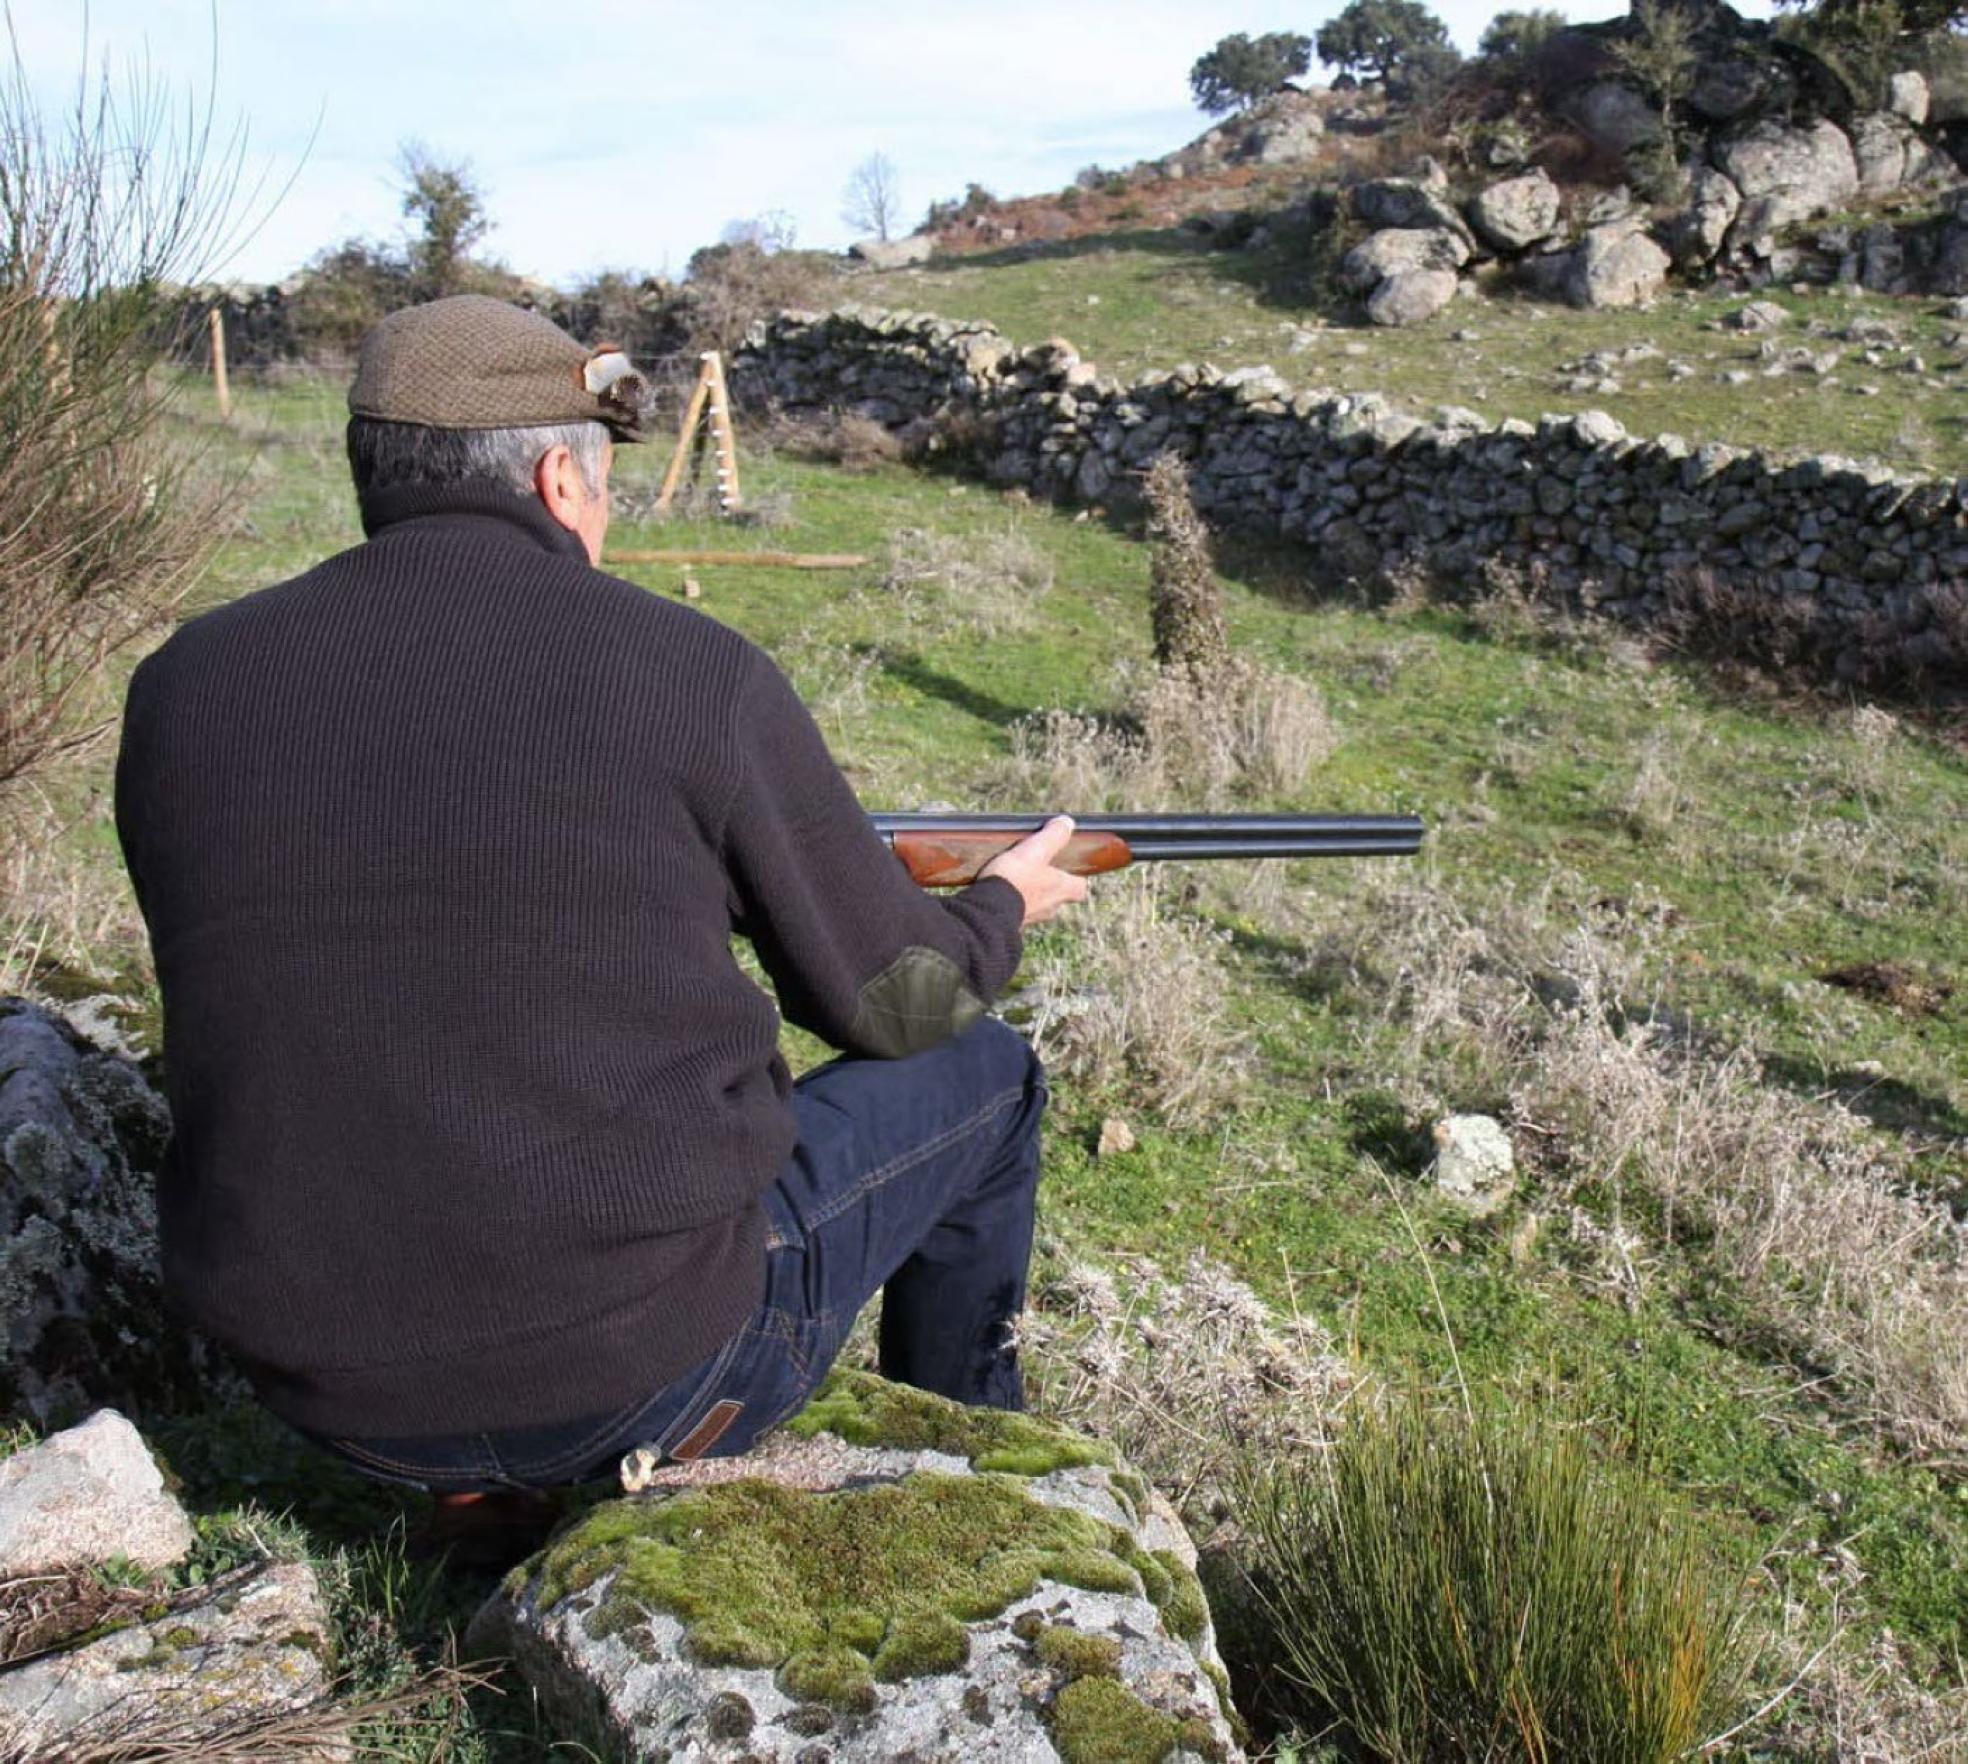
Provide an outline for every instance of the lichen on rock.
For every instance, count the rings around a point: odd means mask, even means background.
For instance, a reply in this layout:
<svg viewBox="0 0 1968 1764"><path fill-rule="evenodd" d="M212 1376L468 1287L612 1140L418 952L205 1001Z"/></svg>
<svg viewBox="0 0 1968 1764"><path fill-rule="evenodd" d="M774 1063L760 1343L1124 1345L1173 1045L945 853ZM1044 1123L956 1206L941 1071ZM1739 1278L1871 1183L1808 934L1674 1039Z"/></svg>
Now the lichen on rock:
<svg viewBox="0 0 1968 1764"><path fill-rule="evenodd" d="M678 1468L669 1487L596 1508L515 1575L473 1624L472 1647L513 1657L563 1731L624 1758L797 1760L819 1731L835 1764L909 1756L989 1761L1136 1755L1089 1750L1114 1737L1220 1759L1238 1756L1206 1605L1187 1541L1163 1504L1102 1445L1023 1416L971 1410L858 1373L837 1372L792 1426L747 1459ZM1075 1688L1097 1681L1112 1689L1091 1699Z"/></svg>

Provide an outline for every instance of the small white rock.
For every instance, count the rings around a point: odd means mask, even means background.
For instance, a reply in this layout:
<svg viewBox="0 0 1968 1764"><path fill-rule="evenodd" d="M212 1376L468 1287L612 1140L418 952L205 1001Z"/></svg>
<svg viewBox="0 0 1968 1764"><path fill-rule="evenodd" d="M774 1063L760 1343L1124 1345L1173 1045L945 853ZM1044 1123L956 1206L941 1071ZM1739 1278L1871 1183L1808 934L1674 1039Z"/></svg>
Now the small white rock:
<svg viewBox="0 0 1968 1764"><path fill-rule="evenodd" d="M1432 1134L1438 1149L1434 1170L1438 1191L1476 1211L1485 1213L1501 1203L1514 1188L1514 1151L1502 1125L1490 1117L1478 1115L1450 1115L1436 1124Z"/></svg>

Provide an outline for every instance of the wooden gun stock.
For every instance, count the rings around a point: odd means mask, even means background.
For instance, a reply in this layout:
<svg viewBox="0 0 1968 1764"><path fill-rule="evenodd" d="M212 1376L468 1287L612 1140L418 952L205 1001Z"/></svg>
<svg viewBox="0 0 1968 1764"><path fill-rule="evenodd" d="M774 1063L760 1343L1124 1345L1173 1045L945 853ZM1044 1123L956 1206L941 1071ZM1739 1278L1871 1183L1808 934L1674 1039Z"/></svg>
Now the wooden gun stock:
<svg viewBox="0 0 1968 1764"><path fill-rule="evenodd" d="M891 846L915 882L924 887L958 887L972 882L992 859L1030 835L1026 832L1009 830L997 832L896 832ZM1118 870L1134 860L1127 842L1113 833L1076 831L1054 861L1055 866L1076 875L1091 876Z"/></svg>

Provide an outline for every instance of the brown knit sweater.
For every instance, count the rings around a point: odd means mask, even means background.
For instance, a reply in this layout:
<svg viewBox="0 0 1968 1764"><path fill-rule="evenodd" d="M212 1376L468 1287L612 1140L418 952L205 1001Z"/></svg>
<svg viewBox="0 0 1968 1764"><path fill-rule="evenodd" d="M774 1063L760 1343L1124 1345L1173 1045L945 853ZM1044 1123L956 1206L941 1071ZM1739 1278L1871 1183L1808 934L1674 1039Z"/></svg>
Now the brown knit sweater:
<svg viewBox="0 0 1968 1764"><path fill-rule="evenodd" d="M277 1412L327 1435L410 1436L574 1420L648 1395L707 1355L752 1313L763 1284L760 1194L787 1158L794 1135L773 1003L733 961L733 930L751 935L788 1017L850 1052L897 1053L946 1035L1001 989L1020 959L1020 897L997 879L940 900L917 889L877 838L784 677L757 648L712 620L598 572L538 504L488 486L379 495L364 512L371 540L292 580L190 621L135 673L117 775L117 827L154 946L165 1011L165 1077L176 1129L159 1192L166 1283L193 1321L242 1355ZM927 966L942 1018L899 1041L876 1010L884 977Z"/></svg>

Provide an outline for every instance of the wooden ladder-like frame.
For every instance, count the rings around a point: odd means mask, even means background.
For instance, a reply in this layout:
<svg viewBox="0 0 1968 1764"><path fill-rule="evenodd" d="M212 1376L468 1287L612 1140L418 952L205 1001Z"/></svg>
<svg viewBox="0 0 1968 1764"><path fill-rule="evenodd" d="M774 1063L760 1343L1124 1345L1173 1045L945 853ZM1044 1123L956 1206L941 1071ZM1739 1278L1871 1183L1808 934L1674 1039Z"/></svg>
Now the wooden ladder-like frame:
<svg viewBox="0 0 1968 1764"><path fill-rule="evenodd" d="M688 461L693 461L703 446L705 417L708 413L710 435L714 443L717 493L721 511L728 516L737 513L741 506L737 459L724 372L719 351L703 352L698 378L682 418L678 440L654 507L658 514L668 514Z"/></svg>

